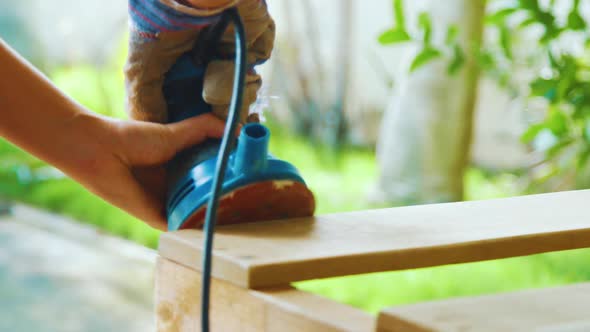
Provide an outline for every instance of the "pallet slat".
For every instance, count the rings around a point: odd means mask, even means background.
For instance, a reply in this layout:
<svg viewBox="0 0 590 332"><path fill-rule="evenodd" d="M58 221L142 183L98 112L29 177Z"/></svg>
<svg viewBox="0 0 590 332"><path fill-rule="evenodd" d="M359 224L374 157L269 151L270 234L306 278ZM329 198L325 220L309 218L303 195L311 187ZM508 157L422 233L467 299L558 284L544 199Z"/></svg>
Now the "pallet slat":
<svg viewBox="0 0 590 332"><path fill-rule="evenodd" d="M247 290L220 280L212 280L210 316L212 331L234 332L258 332L268 331L297 332L301 331L316 332L374 332L375 318L359 310L286 286L261 291ZM157 264L156 283L156 320L158 332L200 332L200 305L201 277L200 273L160 257Z"/></svg>
<svg viewBox="0 0 590 332"><path fill-rule="evenodd" d="M396 270L509 257L561 250L590 247L590 190L518 197L505 199L397 208L328 215L305 219L277 221L218 227L215 240L213 275L242 287L257 288L285 284L296 281L381 271ZM165 234L161 237L159 251L162 256L196 270L200 268L202 233L196 229Z"/></svg>
<svg viewBox="0 0 590 332"><path fill-rule="evenodd" d="M445 300L430 302L398 307L385 310L379 315L377 331L384 332L404 331L409 332L454 331L467 331L490 332L502 331L573 332L590 331L590 283L583 283L570 286L513 292L503 294Z"/></svg>

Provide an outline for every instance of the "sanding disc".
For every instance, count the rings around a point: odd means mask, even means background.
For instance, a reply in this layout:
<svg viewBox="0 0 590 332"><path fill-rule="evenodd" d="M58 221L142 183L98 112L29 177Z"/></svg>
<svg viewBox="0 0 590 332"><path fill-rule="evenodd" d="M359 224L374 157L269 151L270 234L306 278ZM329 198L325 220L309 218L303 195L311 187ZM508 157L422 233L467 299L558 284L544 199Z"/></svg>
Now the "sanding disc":
<svg viewBox="0 0 590 332"><path fill-rule="evenodd" d="M275 180L258 182L238 188L229 193L222 196L219 202L216 225L224 225L282 219L312 216L315 210L315 200L313 194L303 183L289 180ZM206 210L206 205L194 212L183 225L180 229L203 228Z"/></svg>

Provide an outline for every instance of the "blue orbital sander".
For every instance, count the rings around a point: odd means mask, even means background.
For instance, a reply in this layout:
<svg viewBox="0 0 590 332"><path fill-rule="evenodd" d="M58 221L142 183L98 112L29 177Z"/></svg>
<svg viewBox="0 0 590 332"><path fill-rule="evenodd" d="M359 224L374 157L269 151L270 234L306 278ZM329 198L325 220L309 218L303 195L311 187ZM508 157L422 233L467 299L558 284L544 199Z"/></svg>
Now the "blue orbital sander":
<svg viewBox="0 0 590 332"><path fill-rule="evenodd" d="M210 212L210 223L219 225L311 216L315 209L315 199L297 169L290 163L273 157L268 152L270 133L268 128L258 123L250 123L243 126L236 144L234 134L240 115L245 75L252 68L246 62L246 47L241 22L236 10L223 12L217 24L202 33L193 50L182 55L166 74L163 89L169 116L169 122L178 122L191 117L212 112L211 106L204 101L202 94L205 72L209 61L221 58L215 51L228 24L233 22L236 37L234 89L223 140L211 139L179 153L167 166L169 188L166 207L168 229L172 231L189 228L200 228L205 226L206 214ZM207 211L207 206L212 206L212 211Z"/></svg>
<svg viewBox="0 0 590 332"><path fill-rule="evenodd" d="M233 90L225 131L222 140L211 139L179 153L167 166L169 188L166 207L168 229L172 231L189 228L204 228L202 267L201 316L201 331L208 332L213 243L216 224L230 224L310 216L314 214L316 200L295 167L288 162L272 157L268 152L270 133L267 127L257 123L246 124L242 129L236 143L235 134L240 117L246 72L250 69L246 61L246 47L244 27L236 7L223 12L216 24L202 32L193 50L182 55L166 74L163 89L170 123L212 112L212 107L204 101L202 94L205 72L208 64L212 59L224 58L215 52L227 27L232 24L235 37L235 68Z"/></svg>

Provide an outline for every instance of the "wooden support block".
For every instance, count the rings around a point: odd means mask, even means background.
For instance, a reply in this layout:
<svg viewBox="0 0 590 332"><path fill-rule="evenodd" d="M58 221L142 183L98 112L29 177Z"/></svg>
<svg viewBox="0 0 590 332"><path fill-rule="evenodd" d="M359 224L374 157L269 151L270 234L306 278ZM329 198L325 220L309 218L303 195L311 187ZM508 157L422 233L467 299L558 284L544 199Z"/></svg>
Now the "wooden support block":
<svg viewBox="0 0 590 332"><path fill-rule="evenodd" d="M218 227L215 240L213 273L215 277L243 287L254 288L278 285L303 280L391 270L398 270L526 255L552 251L590 247L590 191L586 190L492 200L407 207L327 215L314 218L267 222ZM159 255L198 270L201 264L202 232L195 230L187 230L163 235L160 241Z"/></svg>
<svg viewBox="0 0 590 332"><path fill-rule="evenodd" d="M223 281L213 279L211 291L211 331L234 332L266 331L297 332L337 332L346 331L353 332L374 331L375 318L361 311L287 286L261 291L247 290ZM156 320L158 332L200 332L200 309L201 273L160 257L157 262L156 281Z"/></svg>
<svg viewBox="0 0 590 332"><path fill-rule="evenodd" d="M463 298L430 302L392 308L384 311L379 315L377 331L382 332L430 332L434 331L459 332L469 332L473 331L490 332L532 331L541 332L581 332L590 331L590 283L583 283L570 286L523 291L487 296Z"/></svg>

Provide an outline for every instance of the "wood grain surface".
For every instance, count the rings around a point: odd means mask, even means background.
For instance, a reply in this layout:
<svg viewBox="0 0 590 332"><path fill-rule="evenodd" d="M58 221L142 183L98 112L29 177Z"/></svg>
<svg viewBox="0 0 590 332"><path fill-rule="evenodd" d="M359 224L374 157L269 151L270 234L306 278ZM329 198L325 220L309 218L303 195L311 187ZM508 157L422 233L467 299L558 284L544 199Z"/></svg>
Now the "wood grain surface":
<svg viewBox="0 0 590 332"><path fill-rule="evenodd" d="M385 209L326 215L312 218L265 222L219 227L215 236L213 276L246 288L257 288L285 284L296 281L381 271L409 269L429 266L494 259L590 246L590 190L585 190L501 199ZM202 232L196 229L163 234L160 241L159 252L162 256L196 270L201 267Z"/></svg>
<svg viewBox="0 0 590 332"><path fill-rule="evenodd" d="M395 332L399 331L412 332L441 331L456 332L495 332L499 331L508 332L532 331L537 332L583 332L590 331L590 282L568 286L522 291L493 295L445 300L398 307L385 310L379 315L377 332Z"/></svg>

